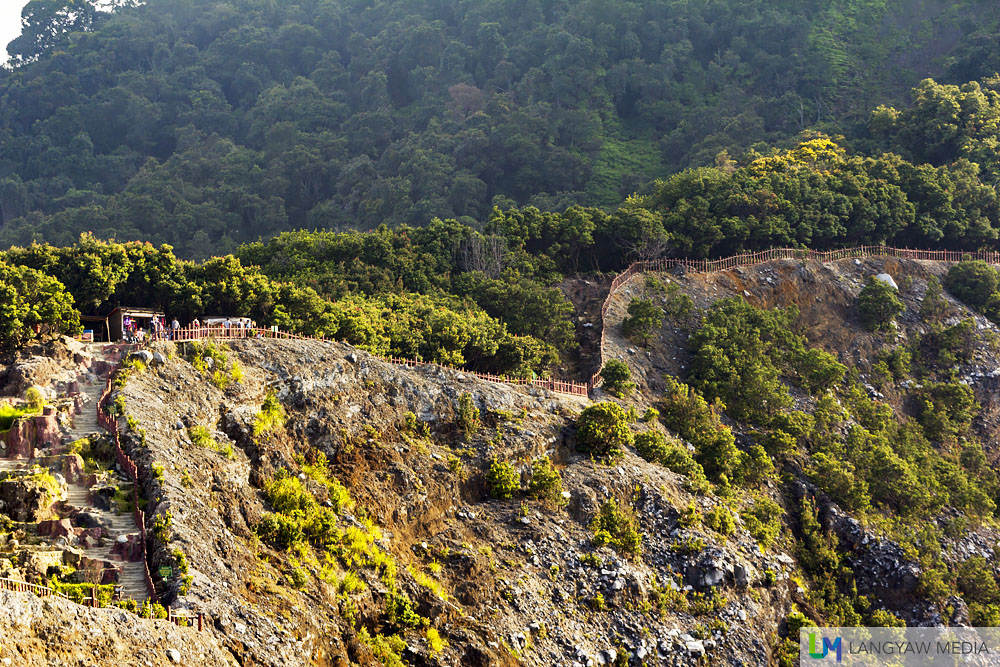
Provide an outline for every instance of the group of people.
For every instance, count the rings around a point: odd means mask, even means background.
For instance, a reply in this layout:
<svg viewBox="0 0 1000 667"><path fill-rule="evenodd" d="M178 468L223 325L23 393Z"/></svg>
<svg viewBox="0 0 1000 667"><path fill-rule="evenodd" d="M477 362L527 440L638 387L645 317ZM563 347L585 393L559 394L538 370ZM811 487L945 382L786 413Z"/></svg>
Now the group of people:
<svg viewBox="0 0 1000 667"><path fill-rule="evenodd" d="M180 323L175 316L168 326L163 317L151 317L149 333L139 325L138 321L130 316L124 316L123 321L123 337L127 343L141 343L148 339L153 340L178 340L183 335L199 338L221 333L226 337L250 337L252 331L256 329L258 324L254 321L239 317L235 321L229 318L210 325L204 325L196 318L191 321L187 327L182 328Z"/></svg>

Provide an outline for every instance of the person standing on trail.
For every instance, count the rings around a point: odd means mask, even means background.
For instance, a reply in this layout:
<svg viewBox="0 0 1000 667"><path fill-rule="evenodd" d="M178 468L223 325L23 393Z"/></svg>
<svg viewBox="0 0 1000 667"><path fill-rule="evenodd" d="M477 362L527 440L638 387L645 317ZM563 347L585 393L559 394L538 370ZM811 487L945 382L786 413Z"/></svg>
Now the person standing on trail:
<svg viewBox="0 0 1000 667"><path fill-rule="evenodd" d="M177 340L179 334L180 324L176 317L174 317L171 323L172 335L172 340Z"/></svg>
<svg viewBox="0 0 1000 667"><path fill-rule="evenodd" d="M224 328L224 332L227 337L231 332L232 323L230 319L227 317L223 324Z"/></svg>
<svg viewBox="0 0 1000 667"><path fill-rule="evenodd" d="M200 338L201 334L200 330L201 324L197 317L191 321L189 326L194 331L194 335Z"/></svg>

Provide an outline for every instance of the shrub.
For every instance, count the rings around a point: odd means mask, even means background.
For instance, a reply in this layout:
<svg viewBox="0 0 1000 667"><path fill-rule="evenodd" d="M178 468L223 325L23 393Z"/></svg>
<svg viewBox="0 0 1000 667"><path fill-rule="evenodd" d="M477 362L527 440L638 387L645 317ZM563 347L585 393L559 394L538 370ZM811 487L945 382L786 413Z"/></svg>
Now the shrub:
<svg viewBox="0 0 1000 667"><path fill-rule="evenodd" d="M645 345L653 331L662 325L664 312L650 300L638 299L632 299L627 308L628 316L622 321L622 330L624 335L634 342Z"/></svg>
<svg viewBox="0 0 1000 667"><path fill-rule="evenodd" d="M352 594L365 588L365 584L355 572L351 571L347 571L343 575L337 582L338 592L348 595Z"/></svg>
<svg viewBox="0 0 1000 667"><path fill-rule="evenodd" d="M1000 290L1000 273L986 262L980 261L970 261L957 263L949 269L944 281L945 287L957 298L973 309L982 312L992 318L995 313L986 312L989 304L995 300L995 296Z"/></svg>
<svg viewBox="0 0 1000 667"><path fill-rule="evenodd" d="M426 631L426 637L430 654L433 658L435 656L447 647L448 643L440 635L437 629L430 627Z"/></svg>
<svg viewBox="0 0 1000 667"><path fill-rule="evenodd" d="M359 640L370 648L373 656L382 667L405 667L406 663L402 659L401 654L406 648L406 642L397 635L389 635L377 634L372 638L365 627L358 631Z"/></svg>
<svg viewBox="0 0 1000 667"><path fill-rule="evenodd" d="M474 434L480 428L480 412L473 399L470 393L466 392L459 395L457 418L457 423L459 428L463 435L467 438Z"/></svg>
<svg viewBox="0 0 1000 667"><path fill-rule="evenodd" d="M954 383L928 383L919 391L919 419L928 438L939 441L952 441L966 432L979 410L979 405L971 388L966 384Z"/></svg>
<svg viewBox="0 0 1000 667"><path fill-rule="evenodd" d="M740 515L746 528L762 547L766 549L776 540L781 528L780 518L782 513L781 507L777 503L763 496L756 499L750 507L741 511Z"/></svg>
<svg viewBox="0 0 1000 667"><path fill-rule="evenodd" d="M705 315L699 328L689 338L688 343L693 355L690 368L691 383L708 399L721 398L734 418L744 421L765 424L777 413L791 405L791 398L786 387L779 379L780 372L794 371L795 362L806 357L805 339L794 332L798 311L794 308L767 310L755 308L738 297L718 300ZM800 377L808 374L800 372Z"/></svg>
<svg viewBox="0 0 1000 667"><path fill-rule="evenodd" d="M655 422L659 418L660 414L656 408L652 407L648 407L644 412L642 418L643 421L648 423L651 422Z"/></svg>
<svg viewBox="0 0 1000 667"><path fill-rule="evenodd" d="M875 331L879 331L891 329L897 316L904 311L904 306L899 297L896 289L872 276L866 282L857 299L857 310L862 322L866 328Z"/></svg>
<svg viewBox="0 0 1000 667"><path fill-rule="evenodd" d="M511 499L520 488L520 477L510 463L498 459L494 457L491 462L490 468L486 477L486 483L488 491L491 497L499 499Z"/></svg>
<svg viewBox="0 0 1000 667"><path fill-rule="evenodd" d="M256 417L253 429L255 437L268 433L273 432L283 427L287 419L285 411L273 390L268 390L260 411Z"/></svg>
<svg viewBox="0 0 1000 667"><path fill-rule="evenodd" d="M39 387L35 386L31 386L26 390L25 397L28 410L33 413L40 413L44 409L45 403L44 395Z"/></svg>
<svg viewBox="0 0 1000 667"><path fill-rule="evenodd" d="M719 504L714 507L705 515L704 520L705 525L721 535L728 536L734 534L736 527L735 520L729 509L723 505Z"/></svg>
<svg viewBox="0 0 1000 667"><path fill-rule="evenodd" d="M948 311L948 300L944 297L941 281L935 276L931 276L928 280L925 294L921 302L920 311L921 318L926 321L936 322L943 318Z"/></svg>
<svg viewBox="0 0 1000 667"><path fill-rule="evenodd" d="M280 550L287 550L304 539L304 533L296 520L284 515L273 513L264 513L254 530L261 540Z"/></svg>
<svg viewBox="0 0 1000 667"><path fill-rule="evenodd" d="M565 500L562 496L563 487L560 474L553 466L548 456L543 456L533 462L531 476L528 486L528 492L534 497L556 505L564 504Z"/></svg>
<svg viewBox="0 0 1000 667"><path fill-rule="evenodd" d="M387 624L395 630L401 632L411 628L415 628L423 625L423 620L414 610L411 602L405 594L393 591L389 594L386 607Z"/></svg>
<svg viewBox="0 0 1000 667"><path fill-rule="evenodd" d="M217 450L218 446L214 438L208 428L204 426L198 425L188 429L188 434L193 444L200 447Z"/></svg>
<svg viewBox="0 0 1000 667"><path fill-rule="evenodd" d="M577 423L577 449L609 464L620 460L624 455L624 448L632 444L633 436L626 411L617 403L606 401L589 406L582 412Z"/></svg>
<svg viewBox="0 0 1000 667"><path fill-rule="evenodd" d="M628 556L638 555L641 551L641 539L634 516L620 509L616 501L612 498L603 503L598 513L589 526L594 534L593 542L597 547L609 543L621 553Z"/></svg>
<svg viewBox="0 0 1000 667"><path fill-rule="evenodd" d="M290 566L289 577L289 581L293 588L300 590L304 589L308 581L308 576L301 566L296 561Z"/></svg>
<svg viewBox="0 0 1000 667"><path fill-rule="evenodd" d="M639 455L647 461L656 463L663 464L670 453L671 447L666 438L663 434L656 431L648 431L635 435L634 440L634 445Z"/></svg>
<svg viewBox="0 0 1000 667"><path fill-rule="evenodd" d="M692 443L696 450L695 458L709 478L715 481L732 478L734 469L739 465L741 455L731 430L721 422L717 412L722 406L718 404L711 406L696 392L685 384L677 382L672 376L665 379L667 385L661 412L663 422L682 437ZM686 456L687 452L675 447L676 451Z"/></svg>
<svg viewBox="0 0 1000 667"><path fill-rule="evenodd" d="M31 412L26 408L18 408L9 404L0 404L0 432L4 432L10 430L16 420Z"/></svg>
<svg viewBox="0 0 1000 667"><path fill-rule="evenodd" d="M842 380L846 372L846 366L840 364L832 354L816 349L809 349L798 356L797 371L803 388L814 394L821 394L827 391Z"/></svg>
<svg viewBox="0 0 1000 667"><path fill-rule="evenodd" d="M631 376L631 372L627 364L619 360L612 359L605 363L600 372L604 388L610 393L620 398L635 388L635 384L630 381Z"/></svg>
<svg viewBox="0 0 1000 667"><path fill-rule="evenodd" d="M689 502L681 512L678 519L678 524L685 528L690 528L696 526L701 523L702 519L701 513L698 509L694 502Z"/></svg>
<svg viewBox="0 0 1000 667"><path fill-rule="evenodd" d="M168 509L165 513L156 515L154 519L153 530L154 537L162 544L168 543L172 537L172 514Z"/></svg>
<svg viewBox="0 0 1000 667"><path fill-rule="evenodd" d="M748 451L741 456L741 465L737 474L743 484L760 485L773 477L775 467L769 455L761 445L757 444L750 447Z"/></svg>

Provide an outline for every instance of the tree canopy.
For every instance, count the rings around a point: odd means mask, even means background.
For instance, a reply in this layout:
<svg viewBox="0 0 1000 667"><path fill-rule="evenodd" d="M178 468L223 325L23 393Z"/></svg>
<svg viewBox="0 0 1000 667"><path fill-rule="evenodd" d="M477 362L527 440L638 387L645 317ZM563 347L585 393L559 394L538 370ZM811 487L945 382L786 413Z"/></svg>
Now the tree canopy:
<svg viewBox="0 0 1000 667"><path fill-rule="evenodd" d="M80 233L172 245L181 257L203 258L279 232L299 228L372 229L380 224L425 226L433 217L485 221L494 207L564 211L570 205L612 207L650 181L692 166L722 171L688 173L663 195L666 204L680 188L728 188L729 157L789 140L810 127L898 151L946 170L901 179L963 181L942 191L978 199L972 166L943 167L961 157L994 174L995 84L952 85L991 75L992 54L981 47L1000 17L996 4L962 0L940 6L915 0L799 2L705 0L468 2L458 3L352 0L158 0L97 3L92 0L33 0L24 7L21 35L8 46L12 64L0 71L0 244L73 243ZM777 217L731 240L729 246L787 235L802 243L822 243L838 234L815 208L828 204L851 223L869 236L890 238L911 216L930 221L940 210L909 210L892 176L884 186L872 169L895 170L892 164L871 167L849 161L828 178L796 172L778 184L740 182L774 192ZM739 187L733 210L719 212L712 198L670 208L689 251L715 243L741 208L767 208L768 196ZM955 243L990 241L978 218L990 219L992 202L970 220L946 220L923 234L933 240L939 227L955 226ZM879 108L868 136L864 121L877 104L902 105L907 89L927 76L946 77L943 84L920 83L912 109ZM783 214L782 203L799 188L806 190L806 219ZM575 237L554 240L572 260L588 241L585 224ZM655 231L657 223L633 210L627 223ZM956 37L947 47L922 27L925 23ZM659 247L657 235L640 234L635 250ZM691 236L706 211L721 218Z"/></svg>

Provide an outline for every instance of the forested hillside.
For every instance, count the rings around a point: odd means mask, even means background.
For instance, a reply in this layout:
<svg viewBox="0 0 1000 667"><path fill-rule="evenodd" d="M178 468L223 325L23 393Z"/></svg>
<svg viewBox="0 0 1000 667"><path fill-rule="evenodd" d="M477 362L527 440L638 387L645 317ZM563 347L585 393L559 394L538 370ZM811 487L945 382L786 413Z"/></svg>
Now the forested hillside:
<svg viewBox="0 0 1000 667"><path fill-rule="evenodd" d="M872 0L801 1L663 0L648 2L525 0L454 3L428 1L274 0L117 0L115 12L98 11L88 0L34 1L25 8L23 35L10 45L11 65L0 73L0 245L40 240L71 244L81 232L170 243L182 257L205 257L284 230L303 228L370 229L382 223L424 225L435 217L484 222L492 209L529 205L561 211L571 204L611 207L652 180L688 167L715 165L724 170L751 145L760 154L810 128L846 136L845 146L860 151L898 150L918 162L984 158L995 140L995 124L974 122L977 144L966 146L950 128L978 112L963 105L952 125L946 99L916 97L918 113L880 108L869 124L869 112L883 103L905 109L910 88L929 75L954 83L988 77L1000 65L995 47L1000 7L980 1ZM995 118L995 95L989 90L984 108ZM826 238L794 232L802 243ZM977 183L970 166L957 177Z"/></svg>

